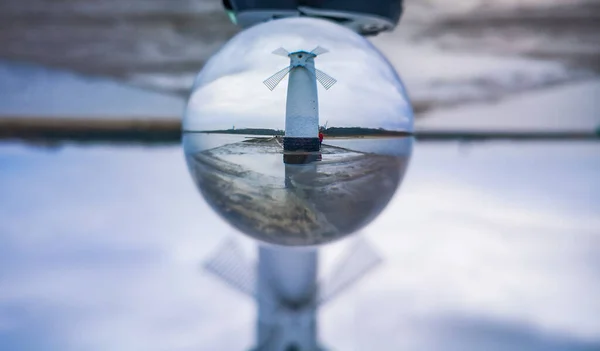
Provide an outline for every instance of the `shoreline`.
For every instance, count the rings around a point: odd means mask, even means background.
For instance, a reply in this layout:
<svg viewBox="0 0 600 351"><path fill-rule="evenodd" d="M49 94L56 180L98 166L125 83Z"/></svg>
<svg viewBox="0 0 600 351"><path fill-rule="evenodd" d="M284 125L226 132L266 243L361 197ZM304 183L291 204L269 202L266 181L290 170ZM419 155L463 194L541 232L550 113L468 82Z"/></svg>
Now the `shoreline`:
<svg viewBox="0 0 600 351"><path fill-rule="evenodd" d="M0 117L0 140L11 140L34 143L57 142L108 143L141 143L156 144L167 143L171 144L180 143L182 134L180 118L144 119L139 118L135 119L98 119L19 117L14 116L6 117ZM595 142L600 141L600 128L593 130L569 130L555 131L539 129L513 131L509 130L428 130L418 130L413 133L404 132L400 135L383 135L325 136L324 140L378 139L408 137L414 137L420 141L478 141L501 140L524 141L571 141L578 140Z"/></svg>

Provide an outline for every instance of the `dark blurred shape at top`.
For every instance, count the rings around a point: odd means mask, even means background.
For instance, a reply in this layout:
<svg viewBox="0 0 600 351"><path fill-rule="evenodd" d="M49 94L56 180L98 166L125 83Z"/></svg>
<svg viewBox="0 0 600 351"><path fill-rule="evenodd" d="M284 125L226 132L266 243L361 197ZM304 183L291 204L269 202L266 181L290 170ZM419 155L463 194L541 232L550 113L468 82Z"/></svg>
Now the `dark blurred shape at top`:
<svg viewBox="0 0 600 351"><path fill-rule="evenodd" d="M347 27L362 35L375 35L383 31L392 31L398 23L402 13L402 0L372 0L368 1L358 0L223 0L224 7L230 14L232 21L244 28L273 19L292 17L305 16L330 20Z"/></svg>

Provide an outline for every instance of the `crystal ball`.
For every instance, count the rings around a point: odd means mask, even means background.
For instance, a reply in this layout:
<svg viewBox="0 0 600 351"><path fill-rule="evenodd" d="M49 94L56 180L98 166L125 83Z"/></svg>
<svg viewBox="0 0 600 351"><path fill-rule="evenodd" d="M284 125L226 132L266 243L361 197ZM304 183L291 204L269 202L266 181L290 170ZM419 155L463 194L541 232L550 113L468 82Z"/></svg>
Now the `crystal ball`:
<svg viewBox="0 0 600 351"><path fill-rule="evenodd" d="M188 168L200 192L217 214L234 227L262 243L285 246L317 246L338 240L356 232L370 223L389 203L404 177L412 150L413 113L406 91L397 73L387 60L368 40L348 29L328 21L311 18L288 18L268 22L249 28L232 38L207 62L196 78L187 105L183 121L183 144Z"/></svg>

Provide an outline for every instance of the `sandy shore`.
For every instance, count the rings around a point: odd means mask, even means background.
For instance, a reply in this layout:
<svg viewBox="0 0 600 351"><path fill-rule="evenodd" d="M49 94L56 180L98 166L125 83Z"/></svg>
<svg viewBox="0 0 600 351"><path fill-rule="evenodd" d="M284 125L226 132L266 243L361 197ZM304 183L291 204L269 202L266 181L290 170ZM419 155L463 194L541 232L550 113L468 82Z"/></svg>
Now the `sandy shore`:
<svg viewBox="0 0 600 351"><path fill-rule="evenodd" d="M295 246L317 245L339 239L359 229L371 221L387 204L393 195L407 166L408 158L363 153L327 145L322 146L323 160L302 165L287 165L283 163L283 150L275 138L231 144L187 155L188 164L199 187L206 199L221 216L225 217L241 231L262 241L280 245Z"/></svg>

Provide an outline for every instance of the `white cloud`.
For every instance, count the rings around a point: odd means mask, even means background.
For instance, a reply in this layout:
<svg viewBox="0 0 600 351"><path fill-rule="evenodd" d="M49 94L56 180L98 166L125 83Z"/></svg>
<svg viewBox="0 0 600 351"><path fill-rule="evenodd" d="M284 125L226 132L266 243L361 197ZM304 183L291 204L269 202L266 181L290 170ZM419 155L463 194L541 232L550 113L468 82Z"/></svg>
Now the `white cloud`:
<svg viewBox="0 0 600 351"><path fill-rule="evenodd" d="M66 148L56 154L33 150L19 153L0 151L0 156L10 171L0 174L0 262L0 309L26 306L28 314L17 327L28 330L27 335L35 337L34 325L50 329L64 350L191 350L210 345L209 349L244 349L252 344L252 303L200 270L200 263L230 230L203 202L187 172L181 150L177 148L147 150L138 148ZM236 330L238 337L232 340L223 333ZM233 312L236 320L229 319Z"/></svg>
<svg viewBox="0 0 600 351"><path fill-rule="evenodd" d="M0 61L0 115L22 115L40 117L70 117L74 116L86 118L121 117L138 118L179 117L183 111L184 103L182 99L125 85L103 78L91 78L64 71L50 69L30 64Z"/></svg>
<svg viewBox="0 0 600 351"><path fill-rule="evenodd" d="M329 325L325 336L333 345L342 332L338 328L356 331L354 344L373 340L373 334L397 350L421 338L446 338L436 326L440 319L477 320L506 329L510 328L537 336L552 335L574 343L599 340L600 326L597 316L600 312L600 285L597 279L600 250L600 221L595 214L600 208L600 187L592 184L600 173L600 153L594 144L567 145L563 144L544 145L510 144L479 146L468 155L461 155L460 149L443 145L418 145L404 184L384 213L367 230L369 239L387 261L356 289L325 310L323 323L337 323L341 320L353 320L342 327ZM583 198L569 185L574 182L585 184L587 197ZM542 195L551 190L550 199ZM535 167L530 166L533 159L537 160Z"/></svg>
<svg viewBox="0 0 600 351"><path fill-rule="evenodd" d="M385 258L385 264L322 311L319 327L325 345L343 349L372 342L374 337L386 345L410 346L438 331L436 321L449 315L459 318L474 317L520 330L529 328L575 340L596 340L600 332L597 316L600 312L598 274L598 225L600 156L594 144L552 145L506 144L481 145L467 153L447 144L418 144L404 184L389 207L367 230L370 241ZM230 230L201 199L189 177L180 148L65 148L57 153L28 149L20 151L0 149L3 168L0 178L0 308L26 306L30 315L19 319L16 328L28 328L34 323L49 329L62 344L62 350L141 350L242 349L253 345L254 312L252 302L199 270L199 263L208 257ZM322 271L327 272L335 260L330 255L349 242L345 241L325 248ZM27 329L27 336L37 336L37 330ZM472 337L487 336L473 331ZM449 337L440 332L438 339Z"/></svg>
<svg viewBox="0 0 600 351"><path fill-rule="evenodd" d="M521 96L516 96L497 103L492 110L485 104L477 104L463 108L440 111L434 111L423 116L417 123L418 128L422 130L430 129L469 130L527 130L578 131L591 132L600 127L600 105L596 102L595 97L600 96L600 80L594 80L570 85L557 87Z"/></svg>
<svg viewBox="0 0 600 351"><path fill-rule="evenodd" d="M344 28L328 22L302 18L275 21L259 25L239 34L231 40L209 61L196 79L195 88L190 99L184 123L186 129L201 130L228 128L233 125L243 127L283 128L287 85L286 78L272 93L261 82L290 63L288 59L270 53L281 46L291 52L299 50L311 50L318 46L326 47L330 52L316 58L316 67L339 81L329 90L319 88L320 121L329 120L329 126L358 126L399 130L412 130L412 110L404 89L395 72L384 57L365 39Z"/></svg>

